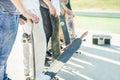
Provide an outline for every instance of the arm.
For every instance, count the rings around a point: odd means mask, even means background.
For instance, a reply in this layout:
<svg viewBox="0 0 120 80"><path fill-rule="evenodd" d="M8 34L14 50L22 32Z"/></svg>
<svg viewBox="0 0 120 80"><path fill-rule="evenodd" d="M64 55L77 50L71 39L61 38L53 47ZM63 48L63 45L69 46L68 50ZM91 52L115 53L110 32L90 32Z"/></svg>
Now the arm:
<svg viewBox="0 0 120 80"><path fill-rule="evenodd" d="M50 12L50 16L51 15L55 16L56 15L56 11L52 4L50 0L43 0L48 7Z"/></svg>
<svg viewBox="0 0 120 80"><path fill-rule="evenodd" d="M23 15L28 19L35 23L38 23L39 22L39 18L35 15L31 13L26 11L26 10L23 6L20 0L11 0L11 1L20 12L22 15Z"/></svg>
<svg viewBox="0 0 120 80"><path fill-rule="evenodd" d="M68 2L68 0L60 0L60 4L61 6L67 14L73 15L72 11L66 7L66 5Z"/></svg>
<svg viewBox="0 0 120 80"><path fill-rule="evenodd" d="M66 5L68 2L68 0L59 0L62 2Z"/></svg>

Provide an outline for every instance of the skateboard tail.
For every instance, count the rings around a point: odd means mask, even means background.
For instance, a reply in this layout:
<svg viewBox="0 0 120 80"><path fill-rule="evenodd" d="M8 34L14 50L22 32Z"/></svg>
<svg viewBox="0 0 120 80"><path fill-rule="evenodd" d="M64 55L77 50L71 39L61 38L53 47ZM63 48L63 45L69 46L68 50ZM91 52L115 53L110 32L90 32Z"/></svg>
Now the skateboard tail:
<svg viewBox="0 0 120 80"><path fill-rule="evenodd" d="M55 76L60 70L64 65L72 56L80 47L81 43L81 39L80 38L76 38L78 39L75 39L63 53L53 62L47 72L45 72L45 74L50 76L52 80Z"/></svg>

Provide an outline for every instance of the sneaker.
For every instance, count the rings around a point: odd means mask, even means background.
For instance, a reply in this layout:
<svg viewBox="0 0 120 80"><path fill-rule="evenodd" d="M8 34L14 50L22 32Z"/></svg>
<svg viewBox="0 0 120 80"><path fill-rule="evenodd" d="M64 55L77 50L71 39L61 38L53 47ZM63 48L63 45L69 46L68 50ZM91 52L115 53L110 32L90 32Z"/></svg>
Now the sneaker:
<svg viewBox="0 0 120 80"><path fill-rule="evenodd" d="M29 73L25 73L25 80L31 80L30 77Z"/></svg>
<svg viewBox="0 0 120 80"><path fill-rule="evenodd" d="M46 75L43 73L41 73L40 76L40 80L50 80L52 78L50 76Z"/></svg>
<svg viewBox="0 0 120 80"><path fill-rule="evenodd" d="M51 59L46 57L45 61L45 65L46 67L50 67L50 63L53 61Z"/></svg>
<svg viewBox="0 0 120 80"><path fill-rule="evenodd" d="M52 52L50 51L45 52L47 53L47 56L52 57Z"/></svg>
<svg viewBox="0 0 120 80"><path fill-rule="evenodd" d="M7 80L13 80L9 78L8 78Z"/></svg>

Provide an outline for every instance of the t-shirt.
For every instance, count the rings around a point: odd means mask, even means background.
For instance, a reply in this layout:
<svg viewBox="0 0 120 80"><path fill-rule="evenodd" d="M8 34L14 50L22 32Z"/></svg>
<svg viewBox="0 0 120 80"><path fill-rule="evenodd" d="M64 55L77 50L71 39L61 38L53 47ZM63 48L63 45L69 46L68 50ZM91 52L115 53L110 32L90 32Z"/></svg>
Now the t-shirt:
<svg viewBox="0 0 120 80"><path fill-rule="evenodd" d="M56 11L58 16L60 15L60 5L59 0L51 0L51 2L54 7Z"/></svg>
<svg viewBox="0 0 120 80"><path fill-rule="evenodd" d="M19 13L16 8L10 0L0 0L0 11L6 12L12 14L19 14Z"/></svg>
<svg viewBox="0 0 120 80"><path fill-rule="evenodd" d="M56 9L57 15L60 15L60 7L59 0L51 0L51 2L55 9ZM48 6L42 1L44 0L38 0L40 1L40 5L43 7L48 9Z"/></svg>
<svg viewBox="0 0 120 80"><path fill-rule="evenodd" d="M40 0L21 0L22 3L25 8L25 9L30 10L35 9L39 9L40 6L39 1Z"/></svg>

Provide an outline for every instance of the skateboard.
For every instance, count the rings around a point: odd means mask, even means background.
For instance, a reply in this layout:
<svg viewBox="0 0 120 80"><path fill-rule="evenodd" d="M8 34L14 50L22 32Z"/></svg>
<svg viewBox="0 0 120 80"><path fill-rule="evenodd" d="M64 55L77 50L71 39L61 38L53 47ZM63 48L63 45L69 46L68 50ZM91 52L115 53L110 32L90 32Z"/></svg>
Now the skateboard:
<svg viewBox="0 0 120 80"><path fill-rule="evenodd" d="M33 30L33 24L32 22L31 33L29 34L24 32L22 36L23 37L22 42L25 43L29 43L30 45L31 54L30 52L31 57L30 55L31 61L30 65L31 69L31 74L33 74L27 77L26 76L26 80L35 80L36 79L36 75L35 62L35 56L34 43Z"/></svg>
<svg viewBox="0 0 120 80"><path fill-rule="evenodd" d="M65 14L65 18L68 31L70 39L70 41L74 40L76 36L74 26L73 19L73 15L71 15Z"/></svg>
<svg viewBox="0 0 120 80"><path fill-rule="evenodd" d="M61 36L64 36L65 45L68 45L70 43L70 39L69 34L65 20L63 16L60 16L60 25L62 29L63 35Z"/></svg>
<svg viewBox="0 0 120 80"><path fill-rule="evenodd" d="M49 17L51 18L52 30L51 43L51 47L53 60L57 58L60 54L60 49L59 45L60 47L59 40L59 17L51 16Z"/></svg>
<svg viewBox="0 0 120 80"><path fill-rule="evenodd" d="M61 70L64 65L72 56L80 47L81 43L82 42L80 38L77 38L73 40L72 43L70 43L68 47L66 48L68 49L64 49L66 50L62 53L61 54L52 64L51 62L51 65L45 73L47 75L51 77L51 80L57 80L59 79L55 78L56 74Z"/></svg>

